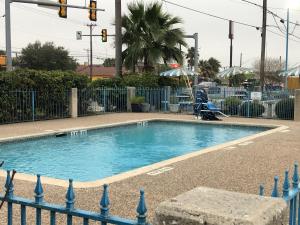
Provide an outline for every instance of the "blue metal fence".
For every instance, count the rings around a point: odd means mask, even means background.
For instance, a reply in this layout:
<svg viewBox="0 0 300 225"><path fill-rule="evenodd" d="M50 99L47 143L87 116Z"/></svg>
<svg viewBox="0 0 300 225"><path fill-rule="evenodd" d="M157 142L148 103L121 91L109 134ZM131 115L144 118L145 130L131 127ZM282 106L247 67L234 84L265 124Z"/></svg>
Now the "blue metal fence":
<svg viewBox="0 0 300 225"><path fill-rule="evenodd" d="M15 91L0 91L0 124L21 122L42 120L64 118L69 117L69 96L70 92L63 90L59 92L47 93L39 91L27 90L19 90Z"/></svg>
<svg viewBox="0 0 300 225"><path fill-rule="evenodd" d="M289 225L299 225L300 223L300 210L299 181L298 164L294 164L294 170L292 178L292 185L290 185L289 176L289 172L287 169L285 172L285 176L282 188L282 198L288 203L289 207ZM274 181L274 186L271 195L271 197L281 197L279 191L278 184L279 180L278 176L275 176ZM264 189L263 185L260 185L260 188L259 193L262 197L264 194Z"/></svg>
<svg viewBox="0 0 300 225"><path fill-rule="evenodd" d="M260 93L262 92L251 92L244 89L238 88L228 88L218 89L208 89L208 96L209 100L213 102L224 113L230 116L235 116L251 118L281 119L290 120L294 118L294 96L293 92L289 91L271 91Z"/></svg>
<svg viewBox="0 0 300 225"><path fill-rule="evenodd" d="M127 112L127 88L114 88L100 87L102 88L91 89L89 88L81 90L78 90L78 115L81 116L93 115L101 113L110 112Z"/></svg>
<svg viewBox="0 0 300 225"><path fill-rule="evenodd" d="M0 196L0 200L7 202L7 225L13 225L13 206L19 205L21 208L20 223L16 221L16 224L27 225L26 208L28 207L36 209L35 217L36 225L42 225L42 210L50 212L50 225L56 225L56 214L64 214L67 218L67 225L73 225L73 217L82 218L82 225L88 225L90 221L100 221L102 225L112 224L121 225L147 225L147 210L145 200L144 191L140 190L140 196L137 208L137 220L132 220L110 215L109 210L110 201L108 191L108 185L104 185L104 189L100 203L100 213L87 211L74 208L75 200L75 195L73 187L73 181L69 179L69 186L66 195L66 206L49 204L43 200L44 194L40 176L37 174L37 179L36 186L34 190L35 196L34 195L35 200L26 199L14 195L14 188L10 171L7 171L7 176L5 186L7 195Z"/></svg>

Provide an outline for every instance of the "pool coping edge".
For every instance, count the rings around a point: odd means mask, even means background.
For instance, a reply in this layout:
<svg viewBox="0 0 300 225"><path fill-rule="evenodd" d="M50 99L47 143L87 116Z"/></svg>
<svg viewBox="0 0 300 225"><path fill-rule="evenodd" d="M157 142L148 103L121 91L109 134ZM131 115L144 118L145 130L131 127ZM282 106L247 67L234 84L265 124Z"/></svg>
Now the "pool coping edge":
<svg viewBox="0 0 300 225"><path fill-rule="evenodd" d="M179 119L157 118L153 118L149 119L133 120L123 122L115 123L84 127L80 127L56 130L49 132L43 132L38 134L24 135L0 139L0 143L11 142L17 140L23 140L49 136L57 134L59 132L69 132L83 129L88 130L92 130L104 128L114 127L122 125L129 125L135 123L146 121L159 121L182 122L193 123L210 124L223 125L260 127L271 128L270 130L264 131L259 133L235 140L202 149L186 154L165 160L149 165L128 171L105 178L93 181L83 182L78 182L74 181L73 184L74 188L78 189L99 187L105 184L109 184L121 181L133 177L144 174L175 163L215 151L221 150L226 151L225 148L258 138L288 129L289 127L284 125L266 124L261 124L238 122L210 121ZM43 176L42 179L43 184L52 185L67 188L69 184L67 180L52 178ZM36 176L34 175L22 173L17 173L14 179L23 181L36 182ZM0 169L0 177L6 177L6 171Z"/></svg>

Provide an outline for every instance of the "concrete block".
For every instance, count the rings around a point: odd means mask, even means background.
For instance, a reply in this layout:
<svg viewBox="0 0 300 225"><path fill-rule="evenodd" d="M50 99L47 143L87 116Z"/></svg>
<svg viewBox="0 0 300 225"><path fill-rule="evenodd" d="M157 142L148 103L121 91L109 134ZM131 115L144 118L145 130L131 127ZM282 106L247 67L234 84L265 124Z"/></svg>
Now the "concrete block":
<svg viewBox="0 0 300 225"><path fill-rule="evenodd" d="M288 218L288 208L286 203L283 199L279 198L262 197L257 195L252 195L221 190L202 187L199 187L160 204L155 212L154 225L282 225L287 224Z"/></svg>
<svg viewBox="0 0 300 225"><path fill-rule="evenodd" d="M295 90L295 97L294 101L295 99L294 112L294 121L298 121L299 123L300 119L300 89L296 89L298 90Z"/></svg>

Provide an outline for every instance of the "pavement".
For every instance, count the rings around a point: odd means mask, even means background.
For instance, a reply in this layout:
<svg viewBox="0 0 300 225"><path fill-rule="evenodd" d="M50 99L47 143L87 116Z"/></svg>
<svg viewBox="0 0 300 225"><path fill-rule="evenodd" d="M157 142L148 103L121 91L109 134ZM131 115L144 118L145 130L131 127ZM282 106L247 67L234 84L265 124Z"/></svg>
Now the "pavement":
<svg viewBox="0 0 300 225"><path fill-rule="evenodd" d="M109 186L111 205L110 213L127 218L135 219L140 187L144 189L148 210L148 218L151 223L155 207L161 202L200 186L215 188L238 192L258 194L259 185L263 183L266 189L266 195L270 195L274 176L278 174L281 188L283 181L283 176L286 169L292 170L294 162L300 162L300 123L292 121L257 119L235 118L224 118L225 123L248 123L264 125L272 124L288 126L287 130L256 138L247 145L237 145L204 154L169 165L175 169L153 176L143 174L113 183ZM0 130L0 138L4 138L32 134L36 134L49 130L67 129L79 127L90 126L134 120L156 118L164 118L194 120L192 115L144 113L122 113L120 114L110 114L72 119L68 119L1 125ZM100 212L99 203L103 188L81 188L75 190L76 198L75 207L93 211ZM50 185L43 185L45 196L45 201L57 204L65 204L65 198L66 188ZM16 195L32 199L35 184L31 182L16 180L14 189ZM27 210L27 224L34 224L35 215L32 209ZM0 212L0 224L6 224L6 206ZM20 220L19 207L16 207L14 213L17 225ZM43 214L43 224L49 224L49 211ZM65 217L57 215L57 224L66 224ZM4 187L5 179L0 177L0 186ZM74 219L74 224L82 224L81 220Z"/></svg>

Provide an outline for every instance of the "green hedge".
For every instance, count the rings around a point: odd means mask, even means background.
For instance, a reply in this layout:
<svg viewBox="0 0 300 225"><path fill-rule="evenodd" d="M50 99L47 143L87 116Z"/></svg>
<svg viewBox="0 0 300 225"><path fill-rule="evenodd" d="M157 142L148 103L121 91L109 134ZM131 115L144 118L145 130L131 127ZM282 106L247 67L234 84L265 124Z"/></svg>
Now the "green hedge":
<svg viewBox="0 0 300 225"><path fill-rule="evenodd" d="M10 72L0 72L0 106L1 110L0 115L0 123L18 122L32 120L33 116L32 105L32 98L34 95L35 103L35 120L67 117L69 114L69 99L68 92L71 88L76 87L80 89L88 87L89 81L86 76L76 74L73 72L51 71L52 72L24 69L20 69ZM33 91L35 91L33 96Z"/></svg>
<svg viewBox="0 0 300 225"><path fill-rule="evenodd" d="M275 112L278 118L283 119L294 119L294 99L290 98L286 99L283 99L278 102L275 106Z"/></svg>
<svg viewBox="0 0 300 225"><path fill-rule="evenodd" d="M0 90L3 91L10 90L8 91L21 90L34 90L39 91L52 92L58 90L68 90L74 87L76 87L80 89L84 88L88 86L89 80L87 76L80 75L74 72L68 71L44 71L25 69L20 69L10 72L0 72Z"/></svg>
<svg viewBox="0 0 300 225"><path fill-rule="evenodd" d="M123 75L123 77L122 78L118 78L102 79L95 80L91 83L91 87L95 88L102 87L124 87L128 86L133 87L145 87L154 88L166 86L170 86L174 88L176 87L180 87L185 86L184 81L183 79L174 78L166 77L161 77L155 74L147 73L144 73L140 74L133 74Z"/></svg>
<svg viewBox="0 0 300 225"><path fill-rule="evenodd" d="M238 115L239 111L239 108L241 104L241 100L239 98L231 96L232 97L227 97L224 102L224 105L225 113L229 115Z"/></svg>
<svg viewBox="0 0 300 225"><path fill-rule="evenodd" d="M254 102L244 102L241 106L240 111L240 115L246 117L258 117L262 116L262 115L265 111L265 107L263 105L256 101L252 101Z"/></svg>

